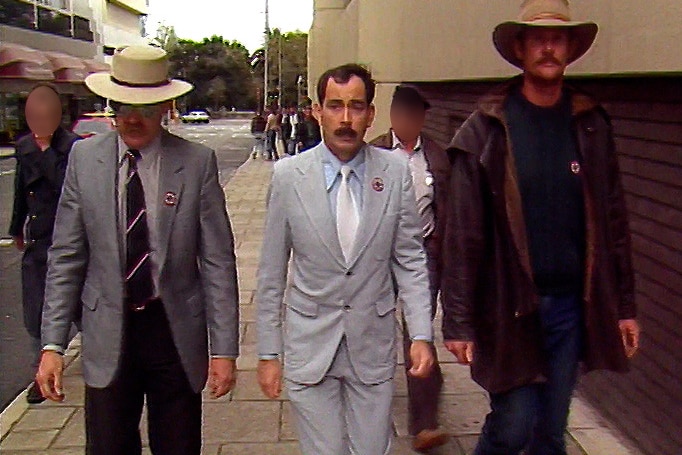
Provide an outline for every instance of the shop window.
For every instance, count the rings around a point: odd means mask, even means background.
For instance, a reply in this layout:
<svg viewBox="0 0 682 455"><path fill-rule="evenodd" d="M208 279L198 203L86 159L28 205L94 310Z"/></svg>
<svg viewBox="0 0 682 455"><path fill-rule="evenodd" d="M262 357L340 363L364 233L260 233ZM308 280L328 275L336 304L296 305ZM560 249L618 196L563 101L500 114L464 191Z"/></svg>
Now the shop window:
<svg viewBox="0 0 682 455"><path fill-rule="evenodd" d="M71 18L70 16L51 9L40 7L38 10L38 24L37 28L39 31L63 36L67 37L71 37Z"/></svg>
<svg viewBox="0 0 682 455"><path fill-rule="evenodd" d="M34 8L32 4L17 0L0 0L0 24L21 28L30 29L34 29L35 25Z"/></svg>
<svg viewBox="0 0 682 455"><path fill-rule="evenodd" d="M74 33L74 38L90 42L94 41L93 33L90 28L90 21L87 19L79 16L73 15Z"/></svg>

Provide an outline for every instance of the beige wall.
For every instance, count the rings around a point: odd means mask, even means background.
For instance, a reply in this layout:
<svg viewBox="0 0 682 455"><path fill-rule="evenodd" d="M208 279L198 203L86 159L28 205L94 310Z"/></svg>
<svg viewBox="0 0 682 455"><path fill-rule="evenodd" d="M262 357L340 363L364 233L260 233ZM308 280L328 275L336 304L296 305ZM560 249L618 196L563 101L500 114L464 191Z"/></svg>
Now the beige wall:
<svg viewBox="0 0 682 455"><path fill-rule="evenodd" d="M326 69L346 62L358 62L368 65L379 84L379 94L392 90L393 84L405 81L433 81L502 78L519 72L500 58L492 45L491 34L496 24L516 17L520 0L315 0L315 14L309 40L309 89L314 94L317 77ZM569 68L569 73L577 75L613 75L639 73L682 73L682 28L679 24L682 13L682 0L572 0L571 5L574 20L594 20L601 28L595 44L588 54ZM387 120L381 109L376 123L378 130L387 127Z"/></svg>
<svg viewBox="0 0 682 455"><path fill-rule="evenodd" d="M117 4L129 10L134 13L144 14L148 14L148 8L146 0L107 0L111 3Z"/></svg>

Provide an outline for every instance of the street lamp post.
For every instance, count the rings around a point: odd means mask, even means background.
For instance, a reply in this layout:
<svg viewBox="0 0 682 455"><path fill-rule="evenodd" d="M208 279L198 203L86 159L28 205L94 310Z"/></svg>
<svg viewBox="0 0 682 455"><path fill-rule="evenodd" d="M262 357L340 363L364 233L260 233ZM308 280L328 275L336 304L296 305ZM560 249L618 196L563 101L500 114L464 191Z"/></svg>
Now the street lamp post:
<svg viewBox="0 0 682 455"><path fill-rule="evenodd" d="M269 37L270 33L269 24L269 0L265 0L265 34L264 57L264 81L263 104L263 112L265 112L268 104L269 84Z"/></svg>

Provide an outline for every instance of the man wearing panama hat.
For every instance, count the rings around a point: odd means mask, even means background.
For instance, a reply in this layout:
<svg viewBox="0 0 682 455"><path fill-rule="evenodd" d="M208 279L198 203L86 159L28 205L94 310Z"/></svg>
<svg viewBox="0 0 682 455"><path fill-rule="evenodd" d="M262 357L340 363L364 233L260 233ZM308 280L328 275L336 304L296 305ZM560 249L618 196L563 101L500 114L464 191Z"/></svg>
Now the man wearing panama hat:
<svg viewBox="0 0 682 455"><path fill-rule="evenodd" d="M624 372L639 343L627 216L609 117L593 98L564 84L565 68L588 52L598 32L596 23L572 21L567 0L527 0L522 3L519 20L501 23L493 33L493 43L504 59L524 72L480 101L479 106L459 130L448 149L453 163L443 254L442 291L445 345L462 364L471 364L472 377L490 393L491 408L474 454L478 455L517 454L524 449L527 455L566 455L564 433L580 360L587 370L606 369Z"/></svg>
<svg viewBox="0 0 682 455"><path fill-rule="evenodd" d="M153 454L199 455L201 447L201 392L208 378L208 387L214 398L224 395L235 385L238 348L238 296L233 238L218 175L215 152L163 131L160 122L172 99L191 91L192 85L182 81L168 79L168 57L163 50L149 46L132 46L118 50L113 57L111 73L92 74L84 82L96 94L110 99L116 115L117 131L81 141L72 149L57 213L53 241L48 257L48 269L42 330L43 354L36 380L44 396L55 401L65 400L62 385L63 354L71 321L82 304L82 355L85 390L86 452L91 455L128 455L141 453L140 418L145 400L148 408L149 445Z"/></svg>

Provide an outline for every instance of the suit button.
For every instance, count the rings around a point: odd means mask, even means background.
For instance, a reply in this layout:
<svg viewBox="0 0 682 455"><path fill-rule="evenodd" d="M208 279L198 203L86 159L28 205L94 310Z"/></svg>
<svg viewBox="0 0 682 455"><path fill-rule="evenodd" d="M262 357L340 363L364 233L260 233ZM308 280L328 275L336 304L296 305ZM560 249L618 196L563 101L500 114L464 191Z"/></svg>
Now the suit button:
<svg viewBox="0 0 682 455"><path fill-rule="evenodd" d="M518 311L516 311L514 315L517 319L518 318L521 316L521 313Z"/></svg>
<svg viewBox="0 0 682 455"><path fill-rule="evenodd" d="M349 305L344 305L343 309L345 310L343 311L349 312L351 310L351 306Z"/></svg>
<svg viewBox="0 0 682 455"><path fill-rule="evenodd" d="M35 195L34 191L31 191L27 194L30 196L35 196Z"/></svg>
<svg viewBox="0 0 682 455"><path fill-rule="evenodd" d="M32 215L31 218L33 220L35 220L37 217L37 215Z"/></svg>
<svg viewBox="0 0 682 455"><path fill-rule="evenodd" d="M349 271L346 271L345 275L347 276L351 276L353 275L353 271L351 270L347 270Z"/></svg>

